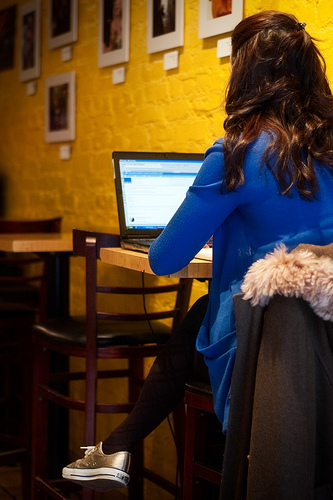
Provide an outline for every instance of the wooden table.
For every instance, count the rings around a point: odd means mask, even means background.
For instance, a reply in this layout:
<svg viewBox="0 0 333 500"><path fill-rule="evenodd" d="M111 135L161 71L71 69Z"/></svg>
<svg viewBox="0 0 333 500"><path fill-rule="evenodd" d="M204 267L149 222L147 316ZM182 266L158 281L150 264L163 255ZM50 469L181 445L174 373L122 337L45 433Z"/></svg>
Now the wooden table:
<svg viewBox="0 0 333 500"><path fill-rule="evenodd" d="M106 263L129 269L147 273L154 274L150 267L148 260L148 255L142 252L134 251L116 247L117 248L101 248L100 253L101 260ZM185 268L178 272L173 274L167 275L167 277L174 278L190 278L207 279L212 277L212 262L210 261L194 258Z"/></svg>
<svg viewBox="0 0 333 500"><path fill-rule="evenodd" d="M20 234L0 234L0 251L19 253L31 252L35 253L52 252L71 252L73 249L73 241L71 233L40 233L36 234L32 233Z"/></svg>

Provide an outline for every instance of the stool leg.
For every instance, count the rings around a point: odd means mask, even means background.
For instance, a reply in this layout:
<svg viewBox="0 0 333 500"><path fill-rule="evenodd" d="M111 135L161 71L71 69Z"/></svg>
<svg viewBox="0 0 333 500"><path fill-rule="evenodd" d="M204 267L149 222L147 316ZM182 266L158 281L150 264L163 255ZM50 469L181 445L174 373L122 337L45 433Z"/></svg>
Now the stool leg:
<svg viewBox="0 0 333 500"><path fill-rule="evenodd" d="M129 500L143 500L143 477L140 469L144 468L144 444L140 443L136 448L132 456L131 474L131 478L128 489L128 493ZM141 388L141 383L144 377L143 362L143 358L137 359L129 359L129 368L130 372L129 379L129 401L134 403L138 399Z"/></svg>
<svg viewBox="0 0 333 500"><path fill-rule="evenodd" d="M47 400L41 397L39 393L39 385L41 381L45 382L48 377L49 365L49 352L35 345L34 354L34 366L32 398L32 416L31 439L31 498L35 500L43 497L40 491L36 487L36 476L47 477L47 453L48 431L48 404Z"/></svg>
<svg viewBox="0 0 333 500"><path fill-rule="evenodd" d="M185 422L185 404L183 399L176 407L172 413L173 417L175 437L179 466L179 473L181 480L181 484L184 476L184 464L185 442L185 431L186 427Z"/></svg>
<svg viewBox="0 0 333 500"><path fill-rule="evenodd" d="M201 500L207 496L207 491L205 491L207 484L205 480L200 477L196 476L195 465L202 458L206 443L208 430L210 425L210 413L189 405L187 406L186 421L185 448L184 470L183 487L183 500Z"/></svg>
<svg viewBox="0 0 333 500"><path fill-rule="evenodd" d="M194 470L195 439L196 431L196 410L192 407L188 406L186 416L185 448L184 457L184 464L183 487L183 500L192 500L193 492Z"/></svg>
<svg viewBox="0 0 333 500"><path fill-rule="evenodd" d="M22 393L23 411L25 414L23 419L24 423L24 442L27 448L27 458L21 462L22 492L23 500L30 500L30 490L31 488L30 483L31 479L30 474L30 468L29 451L31 448L30 444L31 434L30 430L31 426L31 404L32 378L31 369L29 365L32 361L31 342L26 351L26 361L22 363L24 367L23 372L24 381L22 383L23 395Z"/></svg>
<svg viewBox="0 0 333 500"><path fill-rule="evenodd" d="M31 325L29 325L29 331L22 331L25 338L22 343L22 346L24 350L22 362L22 374L23 378L22 383L22 406L24 414L23 421L23 441L27 449L27 459L23 461L21 466L22 472L22 486L23 500L30 500L30 491L31 487L30 483L31 479L30 472L30 464L29 455L31 447L31 411L32 389L32 377L31 368L33 361L32 342Z"/></svg>

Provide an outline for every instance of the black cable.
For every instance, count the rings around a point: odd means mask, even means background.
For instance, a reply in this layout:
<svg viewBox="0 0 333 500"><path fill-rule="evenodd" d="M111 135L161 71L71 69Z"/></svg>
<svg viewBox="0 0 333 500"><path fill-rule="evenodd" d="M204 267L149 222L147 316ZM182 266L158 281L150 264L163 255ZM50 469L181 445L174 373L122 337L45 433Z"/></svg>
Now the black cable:
<svg viewBox="0 0 333 500"><path fill-rule="evenodd" d="M154 334L155 334L154 330L150 321L146 307L145 287L144 276L144 270L141 274L142 280L142 287L143 291L142 293L143 303L143 307L146 317L149 327L153 335Z"/></svg>

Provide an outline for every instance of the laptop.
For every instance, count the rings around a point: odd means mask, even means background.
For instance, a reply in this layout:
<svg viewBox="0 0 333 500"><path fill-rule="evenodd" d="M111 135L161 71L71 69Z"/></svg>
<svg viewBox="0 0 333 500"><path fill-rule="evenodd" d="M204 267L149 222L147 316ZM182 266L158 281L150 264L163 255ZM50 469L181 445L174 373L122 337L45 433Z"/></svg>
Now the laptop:
<svg viewBox="0 0 333 500"><path fill-rule="evenodd" d="M121 246L124 248L146 252L147 253L152 242L162 231L182 202L189 187L193 182L203 162L204 154L190 153L127 152L116 151L112 154L115 182L120 232Z"/></svg>

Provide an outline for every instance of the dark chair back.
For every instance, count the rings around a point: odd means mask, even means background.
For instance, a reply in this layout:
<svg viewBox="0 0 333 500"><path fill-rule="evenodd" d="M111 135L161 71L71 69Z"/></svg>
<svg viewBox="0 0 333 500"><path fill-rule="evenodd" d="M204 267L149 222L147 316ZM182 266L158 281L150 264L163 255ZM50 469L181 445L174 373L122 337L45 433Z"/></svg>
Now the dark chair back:
<svg viewBox="0 0 333 500"><path fill-rule="evenodd" d="M17 254L2 252L0 255L0 302L20 303L39 309L45 308L41 290L46 286L46 268L44 256L28 253ZM60 233L62 217L57 218L36 220L12 220L0 219L0 234L33 233Z"/></svg>
<svg viewBox="0 0 333 500"><path fill-rule="evenodd" d="M14 220L0 219L0 234L8 233L12 234L19 233L59 233L61 229L61 224L62 218L58 217L56 218L37 220Z"/></svg>
<svg viewBox="0 0 333 500"><path fill-rule="evenodd" d="M179 327L187 312L192 284L192 279L181 279L176 283L172 283L165 285L131 287L113 286L106 286L97 284L97 267L96 262L100 257L100 249L103 248L119 247L121 238L117 235L74 229L73 232L73 256L82 256L86 258L86 308L87 318L91 315L92 321L96 317L103 320L132 321L151 321L163 319L172 318L173 322L172 331ZM97 311L96 299L98 293L108 294L147 295L168 293L170 292L179 292L175 307L149 313L145 310L143 314L123 313L114 313Z"/></svg>

